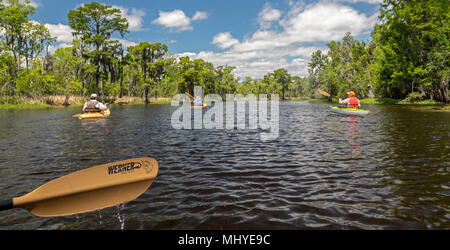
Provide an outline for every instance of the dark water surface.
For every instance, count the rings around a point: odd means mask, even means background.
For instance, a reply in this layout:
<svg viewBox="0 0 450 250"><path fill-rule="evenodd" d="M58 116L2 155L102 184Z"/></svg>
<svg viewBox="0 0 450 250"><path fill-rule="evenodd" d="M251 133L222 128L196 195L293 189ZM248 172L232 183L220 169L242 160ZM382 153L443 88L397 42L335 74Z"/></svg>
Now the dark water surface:
<svg viewBox="0 0 450 250"><path fill-rule="evenodd" d="M129 158L149 156L159 160L159 173L151 187L139 198L122 205L84 214L52 218L38 218L21 209L0 212L0 229L431 229L450 229L450 113L424 111L408 106L367 106L374 113L364 117L349 116L332 113L326 104L302 102L282 102L280 106L280 130L278 139L266 142L260 140L261 130L174 130L171 125L171 117L175 108L165 105L112 106L111 118L93 121L83 121L71 117L81 108L25 110L16 111L0 110L0 200L20 196L55 178L88 167Z"/></svg>

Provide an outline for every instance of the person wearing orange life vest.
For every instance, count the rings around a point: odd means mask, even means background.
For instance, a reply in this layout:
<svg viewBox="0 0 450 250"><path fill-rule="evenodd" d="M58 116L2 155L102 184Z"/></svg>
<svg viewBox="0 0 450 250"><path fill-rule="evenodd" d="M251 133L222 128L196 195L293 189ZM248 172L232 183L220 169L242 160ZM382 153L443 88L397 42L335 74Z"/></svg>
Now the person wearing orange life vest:
<svg viewBox="0 0 450 250"><path fill-rule="evenodd" d="M339 99L339 103L342 104L346 104L347 106L347 108L360 108L361 106L358 98L356 97L355 96L355 92L353 91L351 91L347 93L349 96L350 97L344 100L343 101L340 97Z"/></svg>

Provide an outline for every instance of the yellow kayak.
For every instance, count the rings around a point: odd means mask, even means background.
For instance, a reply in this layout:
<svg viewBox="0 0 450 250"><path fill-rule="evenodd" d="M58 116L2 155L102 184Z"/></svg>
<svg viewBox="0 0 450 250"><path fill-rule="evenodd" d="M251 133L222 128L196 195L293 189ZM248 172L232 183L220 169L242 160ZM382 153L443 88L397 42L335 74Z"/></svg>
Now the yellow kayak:
<svg viewBox="0 0 450 250"><path fill-rule="evenodd" d="M100 112L89 112L81 114L78 114L73 117L78 117L80 119L95 119L109 117L110 115L110 109L107 109Z"/></svg>
<svg viewBox="0 0 450 250"><path fill-rule="evenodd" d="M203 108L207 109L208 108L206 104L202 105L204 106L191 106L192 109L203 109Z"/></svg>
<svg viewBox="0 0 450 250"><path fill-rule="evenodd" d="M343 108L332 106L330 106L331 109L336 112L344 114L353 115L365 115L369 114L369 110L367 110L356 108Z"/></svg>

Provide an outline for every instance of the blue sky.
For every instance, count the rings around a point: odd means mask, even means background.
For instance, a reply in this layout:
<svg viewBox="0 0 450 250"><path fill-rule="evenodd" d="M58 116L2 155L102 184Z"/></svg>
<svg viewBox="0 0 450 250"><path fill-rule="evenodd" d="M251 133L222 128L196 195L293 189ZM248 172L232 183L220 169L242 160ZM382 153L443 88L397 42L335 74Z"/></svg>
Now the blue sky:
<svg viewBox="0 0 450 250"><path fill-rule="evenodd" d="M182 1L164 0L104 0L97 2L112 5L122 10L122 14L130 23L130 33L120 40L126 46L136 44L143 41L164 43L168 45L171 52L178 56L188 56L213 62L216 66L229 65L236 67L234 73L239 76L259 77L278 68L287 68L292 75L306 75L307 62L311 53L317 49L326 50L326 44L332 40L340 40L346 32L351 32L357 39L370 40L370 32L377 21L380 0L326 0L308 1L280 0L276 1L262 0L186 0ZM72 38L67 19L67 13L84 3L88 3L92 1L58 0L33 0L32 4L36 7L36 13L31 18L45 24L57 41L53 48L68 46Z"/></svg>

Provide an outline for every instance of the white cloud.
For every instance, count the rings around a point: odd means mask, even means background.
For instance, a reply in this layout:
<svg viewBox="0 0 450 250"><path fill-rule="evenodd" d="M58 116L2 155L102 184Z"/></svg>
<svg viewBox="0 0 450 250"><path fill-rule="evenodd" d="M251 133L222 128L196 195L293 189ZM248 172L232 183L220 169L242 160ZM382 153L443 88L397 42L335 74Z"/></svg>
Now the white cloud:
<svg viewBox="0 0 450 250"><path fill-rule="evenodd" d="M190 26L190 20L185 14L182 10L173 10L175 11L168 12L160 11L159 13L159 17L152 22L152 23L160 25L170 29L172 31L176 30L177 31L181 31L190 30L194 29Z"/></svg>
<svg viewBox="0 0 450 250"><path fill-rule="evenodd" d="M129 40L121 39L115 39L113 40L118 40L119 42L120 43L121 43L124 48L126 48L130 46L134 46L138 45L137 43Z"/></svg>
<svg viewBox="0 0 450 250"><path fill-rule="evenodd" d="M53 53L56 49L61 48L70 47L73 40L72 32L74 31L70 28L70 26L62 24L58 23L60 24L45 24L45 26L49 31L51 35L51 36L56 38L56 42L51 47L50 45L49 51ZM133 46L137 45L137 43L129 40L122 39L118 39L114 38L114 39L119 41L122 45L125 48L129 46Z"/></svg>
<svg viewBox="0 0 450 250"><path fill-rule="evenodd" d="M191 21L202 20L207 19L208 17L208 13L206 12L196 11L196 12L192 18L191 17Z"/></svg>
<svg viewBox="0 0 450 250"><path fill-rule="evenodd" d="M41 7L41 5L42 5L40 1L32 0L30 0L29 2L29 6L30 5L36 8ZM25 2L24 0L20 0L20 2L26 3Z"/></svg>
<svg viewBox="0 0 450 250"><path fill-rule="evenodd" d="M336 2L345 2L352 3L363 2L371 4L379 4L383 2L383 0L333 0Z"/></svg>
<svg viewBox="0 0 450 250"><path fill-rule="evenodd" d="M30 3L29 4L34 7L37 8L42 6L40 5L42 5L40 1L30 0Z"/></svg>
<svg viewBox="0 0 450 250"><path fill-rule="evenodd" d="M159 17L151 22L154 24L157 24L169 29L172 32L179 32L183 31L192 30L191 21L203 20L208 18L208 12L203 12L197 11L191 19L181 10L177 9L169 12L159 11Z"/></svg>
<svg viewBox="0 0 450 250"><path fill-rule="evenodd" d="M263 10L259 13L258 19L258 23L259 23L262 29L266 29L271 27L272 22L277 21L278 21L281 16L282 12L280 10L274 9L273 9L269 3L265 3L264 6Z"/></svg>
<svg viewBox="0 0 450 250"><path fill-rule="evenodd" d="M71 43L73 39L72 33L73 31L70 27L70 26L59 23L60 24L45 24L45 26L49 31L52 37L55 37L57 42L60 43Z"/></svg>
<svg viewBox="0 0 450 250"><path fill-rule="evenodd" d="M296 3L289 2L290 10L286 13L273 9L269 4L265 4L258 16L258 21L260 25L260 29L246 36L241 40L236 39L228 32L219 33L213 37L211 43L217 46L223 52L203 51L196 53L183 53L182 55L197 59L203 59L218 65L225 65L236 66L234 73L239 76L261 77L267 73L279 68L286 68L293 75L307 76L307 65L311 55L315 50L329 51L324 45L332 40L341 40L347 32L351 32L353 36L369 33L377 21L378 12L368 16L348 6L329 1L324 1L307 5L301 1ZM271 28L274 23L278 24L277 28Z"/></svg>
<svg viewBox="0 0 450 250"><path fill-rule="evenodd" d="M70 28L70 26L59 23L60 24L47 24L43 25L49 30L51 36L55 38L56 38L56 43L49 46L49 51L50 53L54 53L56 49L60 48L64 48L69 47L73 40L72 32L74 31Z"/></svg>
<svg viewBox="0 0 450 250"><path fill-rule="evenodd" d="M126 7L119 6L113 5L112 7L120 10L123 18L126 18L128 22L130 31L139 31L143 30L142 26L144 21L143 18L146 14L144 10L140 9L132 8L130 9Z"/></svg>
<svg viewBox="0 0 450 250"><path fill-rule="evenodd" d="M280 23L284 29L284 31L281 35L286 38L288 42L305 42L324 41L337 40L342 38L346 32L350 32L355 35L366 33L372 29L377 20L378 12L369 17L362 13L359 13L354 9L348 6L331 3L318 3L313 5L309 5L304 8L297 9L292 13L290 13L292 17L281 21Z"/></svg>
<svg viewBox="0 0 450 250"><path fill-rule="evenodd" d="M26 3L26 0L19 0L20 5L21 4L27 4L35 8L41 7L42 5L40 1L41 0L30 0L28 1L30 2ZM7 6L10 4L7 2L2 3Z"/></svg>
<svg viewBox="0 0 450 250"><path fill-rule="evenodd" d="M72 46L71 44L65 43L59 43L55 45L50 45L49 48L49 53L53 54L56 50L60 48L64 48Z"/></svg>
<svg viewBox="0 0 450 250"><path fill-rule="evenodd" d="M239 40L232 37L232 35L228 32L224 32L216 35L211 43L217 45L219 48L224 49L228 48L239 43Z"/></svg>

